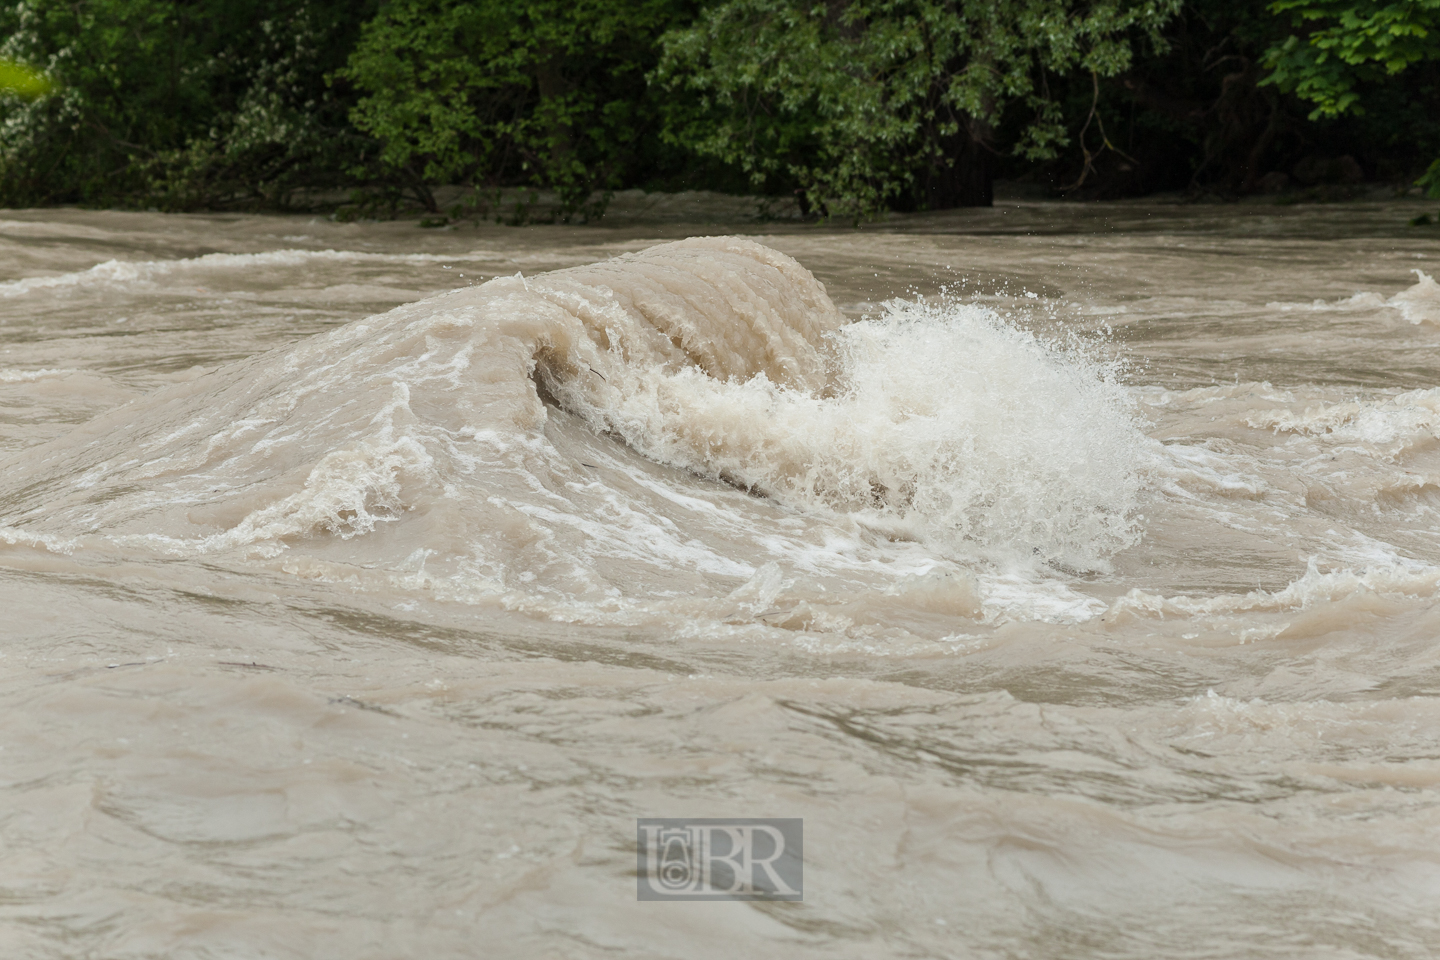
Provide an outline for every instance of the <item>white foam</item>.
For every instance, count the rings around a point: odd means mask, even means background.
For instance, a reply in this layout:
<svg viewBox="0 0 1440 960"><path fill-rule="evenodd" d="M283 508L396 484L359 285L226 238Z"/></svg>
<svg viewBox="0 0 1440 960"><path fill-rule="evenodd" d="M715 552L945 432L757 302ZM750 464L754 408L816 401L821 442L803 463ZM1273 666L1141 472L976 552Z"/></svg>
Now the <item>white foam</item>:
<svg viewBox="0 0 1440 960"><path fill-rule="evenodd" d="M1253 402L1257 400L1284 403L1294 402L1295 397L1292 391L1276 388L1267 381L1238 381L1233 383L1174 391L1160 386L1150 385L1132 388L1135 395L1145 405L1159 407L1187 407L1202 406L1237 399Z"/></svg>
<svg viewBox="0 0 1440 960"><path fill-rule="evenodd" d="M504 254L482 251L461 255L416 254L390 254L356 251L284 249L250 254L215 253L193 258L152 261L107 261L82 271L0 282L0 298L21 296L39 291L86 287L95 285L110 286L144 283L195 270L243 270L265 267L301 266L313 261L396 263L450 263L510 260Z"/></svg>
<svg viewBox="0 0 1440 960"><path fill-rule="evenodd" d="M0 368L0 383L29 383L47 379L60 378L83 372L77 369L69 368L48 368L36 370L24 370Z"/></svg>
<svg viewBox="0 0 1440 960"><path fill-rule="evenodd" d="M1132 614L1163 619L1168 616L1195 617L1257 613L1279 613L1303 610L1322 604L1335 602L1365 592L1391 597L1431 598L1440 590L1440 568L1416 564L1392 563L1375 565L1360 570L1346 569L1322 572L1312 558L1303 576L1278 591L1257 590L1243 595L1227 594L1205 599L1168 597L1135 588L1113 603L1107 611L1109 615Z"/></svg>
<svg viewBox="0 0 1440 960"><path fill-rule="evenodd" d="M421 441L396 428L397 413L409 413L409 390L406 383L394 382L392 399L371 421L376 428L368 438L329 452L319 460L304 481L304 488L281 501L249 513L235 528L205 540L205 549L216 549L261 541L276 541L325 531L346 539L373 531L377 523L393 522L414 502L404 495L403 487L429 480L433 475L433 459Z"/></svg>
<svg viewBox="0 0 1440 960"><path fill-rule="evenodd" d="M1431 275L1415 269L1418 280L1413 286L1391 297L1387 303L1400 311L1403 317L1413 324L1427 323L1440 325L1440 287Z"/></svg>
<svg viewBox="0 0 1440 960"><path fill-rule="evenodd" d="M1368 311L1388 307L1396 310L1412 324L1429 323L1440 325L1440 287L1431 276L1418 269L1412 269L1418 281L1410 287L1388 298L1375 292L1361 291L1350 296L1333 300L1317 299L1309 303L1279 302L1266 303L1267 308L1281 312L1307 311L1312 312L1345 312Z"/></svg>
<svg viewBox="0 0 1440 960"><path fill-rule="evenodd" d="M1105 555L1135 542L1140 530L1134 515L1148 445L1136 425L1129 397L1104 366L1009 326L995 312L967 304L894 301L879 318L848 325L831 335L833 377L827 390L782 386L762 374L744 381L709 377L698 369L616 364L607 367L606 390L587 393L558 384L556 394L598 427L616 432L647 456L749 487L805 509L848 513L885 536L922 539L954 555L971 556L990 548L1087 568L1103 565Z"/></svg>
<svg viewBox="0 0 1440 960"><path fill-rule="evenodd" d="M699 617L761 616L726 594L767 566L838 591L781 599L794 623L822 630L848 621L842 592L880 597L901 581L920 606L1006 619L1084 620L1096 603L1048 583L1042 561L1095 570L1141 532L1136 510L1149 454L1128 394L1107 365L1014 328L992 310L957 302L893 302L876 318L847 326L818 281L793 259L745 239L704 238L554 273L502 278L395 309L174 385L52 443L4 478L8 508L51 535L82 534L176 557L208 554L282 562L301 575L380 583L554 616L636 623L664 604L700 603ZM855 619L854 635L885 637L891 626ZM981 570L1020 570L992 582L973 578ZM216 257L211 263L254 266L257 257ZM315 254L281 251L268 256L276 263ZM713 485L716 477L765 498ZM753 602L771 596L768 573ZM118 268L94 276L133 276Z"/></svg>
<svg viewBox="0 0 1440 960"><path fill-rule="evenodd" d="M45 550L52 553L67 555L72 555L81 543L78 539L55 536L26 530L5 525L0 525L0 541L11 546L22 546Z"/></svg>
<svg viewBox="0 0 1440 960"><path fill-rule="evenodd" d="M1380 448L1389 457L1408 448L1440 438L1440 388L1430 388L1373 400L1357 399L1307 408L1299 413L1284 409L1253 413L1245 421L1252 427L1315 437L1338 443Z"/></svg>
<svg viewBox="0 0 1440 960"><path fill-rule="evenodd" d="M1262 478L1237 470L1236 458L1215 452L1203 447L1176 443L1155 446L1154 472L1161 481L1163 491L1171 495L1189 498L1197 494L1247 500L1263 498L1271 489Z"/></svg>

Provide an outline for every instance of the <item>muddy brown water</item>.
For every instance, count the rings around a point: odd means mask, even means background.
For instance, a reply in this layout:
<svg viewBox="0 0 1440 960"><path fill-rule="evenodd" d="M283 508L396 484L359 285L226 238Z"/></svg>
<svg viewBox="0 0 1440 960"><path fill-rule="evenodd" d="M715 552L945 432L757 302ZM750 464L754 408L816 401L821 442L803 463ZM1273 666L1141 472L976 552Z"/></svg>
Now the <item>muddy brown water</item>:
<svg viewBox="0 0 1440 960"><path fill-rule="evenodd" d="M609 226L418 230L413 223L339 224L313 217L193 216L66 210L0 212L0 938L5 957L1430 957L1440 950L1440 343L1440 237L1407 224L1413 201L1284 207L1001 203L994 210L899 218L858 230L738 221L730 208L691 197L618 208ZM635 819L649 817L802 817L806 831L803 903L636 902Z"/></svg>

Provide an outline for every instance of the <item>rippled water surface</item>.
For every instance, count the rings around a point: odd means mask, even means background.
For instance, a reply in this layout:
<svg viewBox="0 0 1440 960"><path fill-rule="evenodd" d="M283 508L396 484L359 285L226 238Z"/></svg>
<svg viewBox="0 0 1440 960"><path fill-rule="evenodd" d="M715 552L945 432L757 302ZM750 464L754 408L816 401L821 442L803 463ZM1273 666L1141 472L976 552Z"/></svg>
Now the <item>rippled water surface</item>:
<svg viewBox="0 0 1440 960"><path fill-rule="evenodd" d="M730 220L722 206L681 199L616 209L610 226L435 229L293 218L60 211L0 211L0 949L15 958L773 957L1433 957L1440 949L1440 290L1440 241L1403 202L1302 207L1002 204L991 210L902 218L856 230ZM637 903L636 817L804 817L806 864L803 903Z"/></svg>

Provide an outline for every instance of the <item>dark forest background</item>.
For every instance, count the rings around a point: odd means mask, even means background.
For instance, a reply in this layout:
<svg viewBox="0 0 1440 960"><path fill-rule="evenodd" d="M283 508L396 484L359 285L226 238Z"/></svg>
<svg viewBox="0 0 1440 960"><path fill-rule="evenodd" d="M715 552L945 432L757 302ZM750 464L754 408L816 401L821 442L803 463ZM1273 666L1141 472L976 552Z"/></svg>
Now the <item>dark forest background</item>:
<svg viewBox="0 0 1440 960"><path fill-rule="evenodd" d="M859 219L879 212L990 204L996 179L1019 180L1057 196L1106 199L1180 190L1198 198L1341 199L1373 184L1440 189L1440 0L1391 3L1338 0L810 0L35 0L0 2L0 62L44 72L49 92L0 91L0 206L78 204L166 209L338 209L343 216L372 216L419 208L439 218L473 215L572 220L595 219L616 189L706 189L796 199L808 215Z"/></svg>

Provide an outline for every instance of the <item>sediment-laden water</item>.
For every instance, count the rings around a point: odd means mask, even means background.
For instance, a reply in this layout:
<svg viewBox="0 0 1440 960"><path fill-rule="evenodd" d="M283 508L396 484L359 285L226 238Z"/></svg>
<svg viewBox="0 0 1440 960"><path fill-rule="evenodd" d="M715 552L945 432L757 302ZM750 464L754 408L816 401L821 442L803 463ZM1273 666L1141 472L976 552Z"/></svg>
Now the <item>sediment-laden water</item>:
<svg viewBox="0 0 1440 960"><path fill-rule="evenodd" d="M420 229L300 218L13 210L0 215L0 938L5 957L1427 957L1440 951L1440 293L1440 244L1401 202L1287 208L1013 203L850 230L736 222L682 198L594 227ZM636 817L804 817L806 894L802 903L637 903Z"/></svg>

